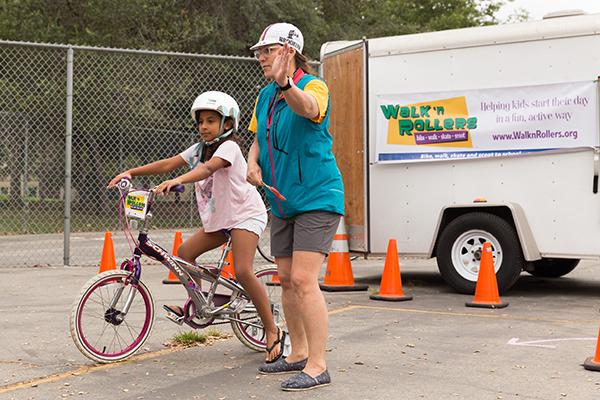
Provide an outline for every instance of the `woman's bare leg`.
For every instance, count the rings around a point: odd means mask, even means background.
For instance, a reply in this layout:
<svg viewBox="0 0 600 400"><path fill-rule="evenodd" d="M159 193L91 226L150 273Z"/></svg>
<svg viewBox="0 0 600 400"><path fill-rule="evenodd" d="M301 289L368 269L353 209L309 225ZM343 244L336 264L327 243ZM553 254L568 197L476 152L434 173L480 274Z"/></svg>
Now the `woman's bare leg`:
<svg viewBox="0 0 600 400"><path fill-rule="evenodd" d="M292 257L276 257L276 261L278 268L278 273L282 289L282 300L288 331L290 337L292 352L287 356L286 361L292 363L306 359L308 355L308 345L305 331L300 313L303 306L300 304L292 285Z"/></svg>
<svg viewBox="0 0 600 400"><path fill-rule="evenodd" d="M318 252L300 251L294 251L291 272L291 281L297 300L301 306L297 308L299 317L302 321L302 325L304 329L308 346L308 361L303 371L314 378L326 370L325 354L328 331L328 317L326 303L318 283L318 276L324 260L324 255Z"/></svg>

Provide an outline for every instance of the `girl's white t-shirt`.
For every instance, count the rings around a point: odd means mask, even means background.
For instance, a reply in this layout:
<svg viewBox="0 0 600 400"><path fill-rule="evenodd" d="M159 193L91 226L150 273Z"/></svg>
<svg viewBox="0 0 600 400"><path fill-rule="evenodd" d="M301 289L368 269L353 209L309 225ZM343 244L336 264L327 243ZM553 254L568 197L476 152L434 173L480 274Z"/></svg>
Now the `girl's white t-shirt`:
<svg viewBox="0 0 600 400"><path fill-rule="evenodd" d="M261 197L256 188L246 181L247 165L240 148L237 143L230 140L221 144L215 152L212 157L218 157L229 162L230 166L218 170L205 180L195 182L195 190L198 208L205 232L213 232L225 229L231 229L249 218L266 213L266 209ZM192 169L201 164L198 160L200 156L199 152L201 145L195 144L179 154Z"/></svg>

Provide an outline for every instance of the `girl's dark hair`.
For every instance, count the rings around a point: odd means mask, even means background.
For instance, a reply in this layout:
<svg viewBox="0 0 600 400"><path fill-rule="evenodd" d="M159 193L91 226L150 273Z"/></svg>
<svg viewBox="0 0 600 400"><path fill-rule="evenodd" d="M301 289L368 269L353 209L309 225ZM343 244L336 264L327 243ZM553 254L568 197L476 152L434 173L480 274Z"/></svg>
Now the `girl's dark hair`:
<svg viewBox="0 0 600 400"><path fill-rule="evenodd" d="M301 68L305 73L313 75L317 75L317 73L313 67L309 64L309 59L304 55L298 52L295 53L295 58L296 68Z"/></svg>
<svg viewBox="0 0 600 400"><path fill-rule="evenodd" d="M228 141L232 141L239 145L240 145L237 132L233 132L232 134L225 138L211 145L205 145L203 149L200 158L200 162L204 163L212 158L219 146ZM226 117L225 122L231 121L233 127L233 119L230 117Z"/></svg>

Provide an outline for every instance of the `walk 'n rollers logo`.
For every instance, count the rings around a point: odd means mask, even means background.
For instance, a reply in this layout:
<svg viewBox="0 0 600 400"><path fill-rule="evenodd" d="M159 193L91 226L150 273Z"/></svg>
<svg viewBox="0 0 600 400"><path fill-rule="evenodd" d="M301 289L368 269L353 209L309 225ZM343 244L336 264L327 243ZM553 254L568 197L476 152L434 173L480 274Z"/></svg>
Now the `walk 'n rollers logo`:
<svg viewBox="0 0 600 400"><path fill-rule="evenodd" d="M430 101L406 105L394 104L384 104L380 106L384 117L388 120L387 137L386 143L394 145L420 145L450 147L472 148L471 131L477 129L477 118L468 116L466 98L462 96L454 98Z"/></svg>

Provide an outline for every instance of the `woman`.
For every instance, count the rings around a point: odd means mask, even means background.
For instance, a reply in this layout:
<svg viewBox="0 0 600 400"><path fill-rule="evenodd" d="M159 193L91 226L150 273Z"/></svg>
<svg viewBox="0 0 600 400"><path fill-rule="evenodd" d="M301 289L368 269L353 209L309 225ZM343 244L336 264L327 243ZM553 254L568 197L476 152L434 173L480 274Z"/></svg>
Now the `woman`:
<svg viewBox="0 0 600 400"><path fill-rule="evenodd" d="M269 26L264 30L258 43L251 47L263 70L265 77L273 81L259 93L249 128L256 136L249 153L247 181L257 186L272 185L285 199L266 191L273 215L271 230L271 252L275 258L282 287L283 305L292 348L291 354L273 363L262 365L258 370L263 373L300 372L282 383L282 390L305 390L329 384L330 380L325 361L328 316L325 301L318 285L318 276L325 256L329 251L340 217L344 212L344 198L342 178L331 150L332 138L328 131L329 121L329 92L325 83L312 75L306 57L302 55L303 36L296 26L286 23L278 23Z"/></svg>

